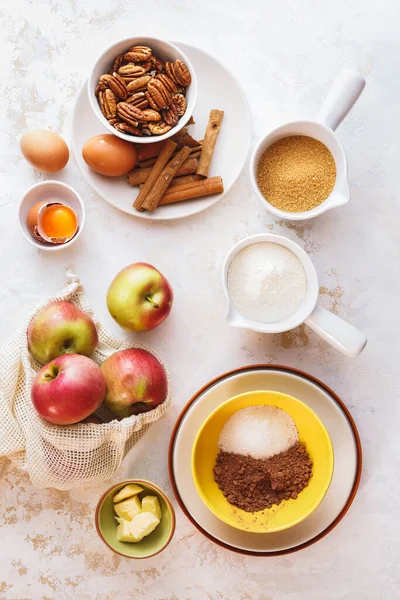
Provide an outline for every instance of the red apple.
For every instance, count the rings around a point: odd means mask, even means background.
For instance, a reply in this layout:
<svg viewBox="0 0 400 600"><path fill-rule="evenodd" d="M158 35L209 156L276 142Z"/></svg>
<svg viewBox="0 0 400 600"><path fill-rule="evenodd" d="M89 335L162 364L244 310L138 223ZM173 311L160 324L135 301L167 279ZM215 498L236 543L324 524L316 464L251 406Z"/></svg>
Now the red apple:
<svg viewBox="0 0 400 600"><path fill-rule="evenodd" d="M71 302L61 301L50 305L40 310L30 323L27 334L29 350L35 360L43 366L56 357L66 354L81 354L87 356L92 356L98 342L98 334L93 320Z"/></svg>
<svg viewBox="0 0 400 600"><path fill-rule="evenodd" d="M120 418L128 417L133 414L137 414L151 410L163 402L167 395L168 385L166 373L163 367L156 357L146 350L134 348L130 348L116 352L110 356L100 366L106 382L106 393L104 404L115 414Z"/></svg>
<svg viewBox="0 0 400 600"><path fill-rule="evenodd" d="M78 354L71 354L58 357L46 365L37 373L32 386L31 395L32 401L39 415L48 422L59 425L69 425L81 421L93 413L100 405L104 399L106 387L103 375L99 366L89 358Z"/></svg>
<svg viewBox="0 0 400 600"><path fill-rule="evenodd" d="M107 295L107 306L112 317L122 328L132 331L147 331L153 329L162 323L168 316L171 310L173 299L173 293L170 285L165 277L154 267L146 263L134 263L118 273L109 287Z"/></svg>

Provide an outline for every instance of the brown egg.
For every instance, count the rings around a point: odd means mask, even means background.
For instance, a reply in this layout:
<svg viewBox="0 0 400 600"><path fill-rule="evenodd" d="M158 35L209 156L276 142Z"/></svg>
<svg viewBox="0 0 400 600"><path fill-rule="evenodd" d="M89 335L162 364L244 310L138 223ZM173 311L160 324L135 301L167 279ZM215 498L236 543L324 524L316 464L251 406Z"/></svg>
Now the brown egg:
<svg viewBox="0 0 400 600"><path fill-rule="evenodd" d="M136 162L137 157L137 153L133 143L121 139L111 134L102 134L91 138L86 142L82 150L82 156L86 163L95 171L103 175L112 177L124 175L133 168Z"/></svg>
<svg viewBox="0 0 400 600"><path fill-rule="evenodd" d="M22 138L20 144L21 150L26 160L33 166L39 170L46 173L51 173L59 171L65 167L69 159L69 150L67 145L63 139L57 134L53 132L45 130L33 130L25 133Z"/></svg>

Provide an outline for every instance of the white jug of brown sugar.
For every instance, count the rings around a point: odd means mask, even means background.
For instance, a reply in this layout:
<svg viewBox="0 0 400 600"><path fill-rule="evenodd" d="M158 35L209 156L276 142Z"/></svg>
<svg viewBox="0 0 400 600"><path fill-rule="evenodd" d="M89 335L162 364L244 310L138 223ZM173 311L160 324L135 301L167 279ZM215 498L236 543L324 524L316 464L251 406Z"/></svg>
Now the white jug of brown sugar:
<svg viewBox="0 0 400 600"><path fill-rule="evenodd" d="M343 147L334 131L352 108L365 86L364 76L354 71L346 70L341 72L331 88L325 101L319 112L315 121L296 121L283 124L269 133L260 140L252 154L250 166L250 177L254 192L266 209L281 219L302 220L313 218L335 207L346 204L350 199L350 194L347 171L347 158Z"/></svg>

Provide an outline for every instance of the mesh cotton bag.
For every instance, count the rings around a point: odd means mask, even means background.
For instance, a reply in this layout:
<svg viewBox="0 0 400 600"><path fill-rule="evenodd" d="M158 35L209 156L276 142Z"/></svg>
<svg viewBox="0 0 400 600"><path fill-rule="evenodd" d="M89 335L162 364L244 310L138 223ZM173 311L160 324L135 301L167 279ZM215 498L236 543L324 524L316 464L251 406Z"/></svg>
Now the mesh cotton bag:
<svg viewBox="0 0 400 600"><path fill-rule="evenodd" d="M96 318L87 302L78 278L69 273L67 285L60 295L49 299L36 308L23 325L0 349L0 461L4 462L8 458L18 467L27 471L33 484L39 488L55 487L61 490L93 485L110 477L119 467L124 456L139 439L152 423L164 415L170 406L170 379L164 363L153 351L143 345L124 342L110 335ZM41 366L29 355L27 343L27 329L31 320L39 310L55 301L72 301L95 321L100 341L92 360L100 365L107 356L118 350L131 347L146 349L159 359L166 371L168 380L168 395L163 403L149 412L101 424L80 424L62 427L48 424L39 417L31 402L30 391L34 376ZM96 412L102 418L102 406Z"/></svg>

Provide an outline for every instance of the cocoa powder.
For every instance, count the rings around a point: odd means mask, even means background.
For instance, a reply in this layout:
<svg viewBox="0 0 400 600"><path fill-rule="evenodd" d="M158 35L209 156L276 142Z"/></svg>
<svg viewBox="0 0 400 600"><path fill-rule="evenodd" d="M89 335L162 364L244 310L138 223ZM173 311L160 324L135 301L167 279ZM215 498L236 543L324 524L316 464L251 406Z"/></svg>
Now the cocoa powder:
<svg viewBox="0 0 400 600"><path fill-rule="evenodd" d="M307 486L312 473L312 461L303 443L297 443L288 450L267 459L255 459L249 456L219 451L214 469L214 479L229 503L249 512L257 512L281 503L285 499L296 499L299 493Z"/></svg>

